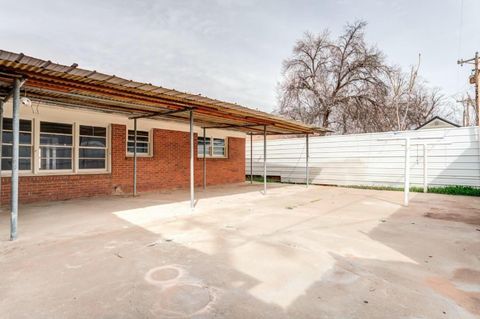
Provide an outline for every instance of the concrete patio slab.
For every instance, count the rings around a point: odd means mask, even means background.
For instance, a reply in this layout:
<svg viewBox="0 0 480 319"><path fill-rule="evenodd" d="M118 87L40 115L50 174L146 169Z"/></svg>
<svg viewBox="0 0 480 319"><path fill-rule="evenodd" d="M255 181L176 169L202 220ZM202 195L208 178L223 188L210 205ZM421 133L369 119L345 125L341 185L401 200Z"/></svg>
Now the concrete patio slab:
<svg viewBox="0 0 480 319"><path fill-rule="evenodd" d="M261 185L239 185L209 188L206 192L199 191L195 211L190 211L187 191L142 194L137 198L111 197L22 205L19 218L19 241L8 242L8 212L0 216L0 312L3 318L385 318L479 318L480 311L480 198L427 194L412 194L411 206L402 207L402 193L329 187L272 184L266 197L260 193Z"/></svg>

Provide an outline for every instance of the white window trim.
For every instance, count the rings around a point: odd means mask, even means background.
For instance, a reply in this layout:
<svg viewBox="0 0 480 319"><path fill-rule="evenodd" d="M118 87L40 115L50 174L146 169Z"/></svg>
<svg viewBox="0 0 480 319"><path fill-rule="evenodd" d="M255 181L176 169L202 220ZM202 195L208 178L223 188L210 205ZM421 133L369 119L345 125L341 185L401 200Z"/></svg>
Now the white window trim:
<svg viewBox="0 0 480 319"><path fill-rule="evenodd" d="M75 140L79 146L75 148L75 153L74 155L77 160L75 162L75 173L94 172L92 173L99 172L110 172L110 125L105 126L79 123L76 123L75 133L76 133ZM106 139L104 148L98 147L80 147L80 126L102 127L106 129L106 134L105 139ZM80 158L79 154L80 148L84 148L105 149L106 158L105 161L105 169L97 168L80 168L79 166Z"/></svg>
<svg viewBox="0 0 480 319"><path fill-rule="evenodd" d="M152 129L142 129L137 127L137 132L140 131L147 132L148 134L148 153L138 153L136 154L137 158L140 157L153 157L154 152L153 151L153 138ZM128 151L128 131L132 130L133 132L133 128L131 128L127 127L126 132L126 142L125 147L126 157L134 157L134 153Z"/></svg>
<svg viewBox="0 0 480 319"><path fill-rule="evenodd" d="M37 150L38 148L37 157L33 160L37 162L38 171L38 175L50 175L52 172L57 173L69 173L67 172L75 173L75 149L76 145L75 134L75 122L64 122L44 120L40 120L37 125L36 134L38 131L38 139ZM41 159L40 130L40 123L43 122L55 123L64 124L68 124L72 125L72 169L47 170L43 170L40 168L41 164ZM47 133L45 134L60 135L65 135L67 134Z"/></svg>
<svg viewBox="0 0 480 319"><path fill-rule="evenodd" d="M206 138L210 138L211 147L210 150L210 154L206 154L205 158L212 159L227 159L229 154L228 153L228 137L224 137L212 136L207 135ZM225 154L223 155L214 155L214 151L213 140L216 139L223 139L224 141L224 146ZM197 158L202 159L204 154L200 154L200 152L197 152ZM197 150L199 146L198 139L203 138L203 135L197 137Z"/></svg>
<svg viewBox="0 0 480 319"><path fill-rule="evenodd" d="M111 124L105 124L91 123L83 121L79 122L66 120L29 118L24 118L32 121L32 157L31 170L19 170L19 176L39 176L62 175L74 175L109 174L111 173ZM60 170L41 170L40 167L41 160L40 143L40 122L51 122L56 123L71 124L73 130L72 139L73 137L72 146L72 169ZM80 125L89 126L106 127L106 135L107 157L105 169L79 169L79 133ZM11 176L11 170L2 170L1 175L7 177Z"/></svg>

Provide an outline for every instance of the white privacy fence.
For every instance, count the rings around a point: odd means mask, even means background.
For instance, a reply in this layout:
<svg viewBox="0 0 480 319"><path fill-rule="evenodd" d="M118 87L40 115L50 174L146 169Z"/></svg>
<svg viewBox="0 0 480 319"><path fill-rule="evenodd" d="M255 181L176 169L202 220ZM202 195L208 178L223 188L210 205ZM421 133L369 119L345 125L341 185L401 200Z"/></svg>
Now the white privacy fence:
<svg viewBox="0 0 480 319"><path fill-rule="evenodd" d="M411 141L409 166L410 170L410 183L415 186L422 186L425 172L423 143L427 143L427 181L429 186L462 185L480 187L480 132L477 126L464 128L432 129L414 131L310 137L309 175L310 183L336 185L403 186L405 163L405 141L396 138L410 137ZM267 140L267 176L279 176L282 182L305 183L305 163L306 143L305 138ZM253 175L263 175L263 140L253 141ZM247 138L246 149L246 174L250 175L250 142Z"/></svg>

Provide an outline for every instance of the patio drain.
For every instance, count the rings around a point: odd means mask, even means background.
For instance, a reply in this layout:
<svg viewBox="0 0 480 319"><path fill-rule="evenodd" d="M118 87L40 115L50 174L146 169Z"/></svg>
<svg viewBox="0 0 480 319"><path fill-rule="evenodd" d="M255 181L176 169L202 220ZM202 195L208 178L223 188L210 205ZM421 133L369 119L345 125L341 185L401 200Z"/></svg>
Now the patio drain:
<svg viewBox="0 0 480 319"><path fill-rule="evenodd" d="M187 272L179 265L169 265L152 268L145 274L145 280L149 283L157 287L161 290L160 297L153 305L153 312L161 314L164 317L175 318L195 315L209 311L217 297L218 289L214 289L205 285L199 280L195 278L189 277Z"/></svg>
<svg viewBox="0 0 480 319"><path fill-rule="evenodd" d="M163 266L154 268L148 271L145 276L145 280L151 284L158 286L164 287L170 285L175 284L179 278L183 276L185 272L183 269L178 266L174 265L170 265L168 266Z"/></svg>

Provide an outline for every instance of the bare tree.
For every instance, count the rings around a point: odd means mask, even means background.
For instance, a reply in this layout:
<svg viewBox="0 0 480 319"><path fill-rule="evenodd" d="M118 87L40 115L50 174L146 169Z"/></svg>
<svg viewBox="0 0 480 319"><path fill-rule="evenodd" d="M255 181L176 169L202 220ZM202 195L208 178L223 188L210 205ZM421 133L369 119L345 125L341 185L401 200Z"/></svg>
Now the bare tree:
<svg viewBox="0 0 480 319"><path fill-rule="evenodd" d="M372 132L409 129L419 125L427 119L437 114L443 102L443 97L438 90L429 89L418 75L421 60L406 73L399 68L386 65L383 54L375 47L367 45L364 39L365 22L357 22L346 26L343 34L337 40L331 40L328 31L315 35L308 33L294 45L293 55L283 63L283 80L279 86L279 113L298 120L332 129L340 133Z"/></svg>
<svg viewBox="0 0 480 319"><path fill-rule="evenodd" d="M383 66L383 56L376 48L367 46L364 40L364 34L365 22L357 22L346 26L344 34L336 41L331 41L328 30L316 36L307 32L303 39L299 40L293 50L293 57L284 61L283 71L284 79L280 87L281 94L280 101L280 113L307 123L336 128L342 124L342 109L352 99L366 99L364 87L371 85L376 86L381 84L377 80Z"/></svg>

